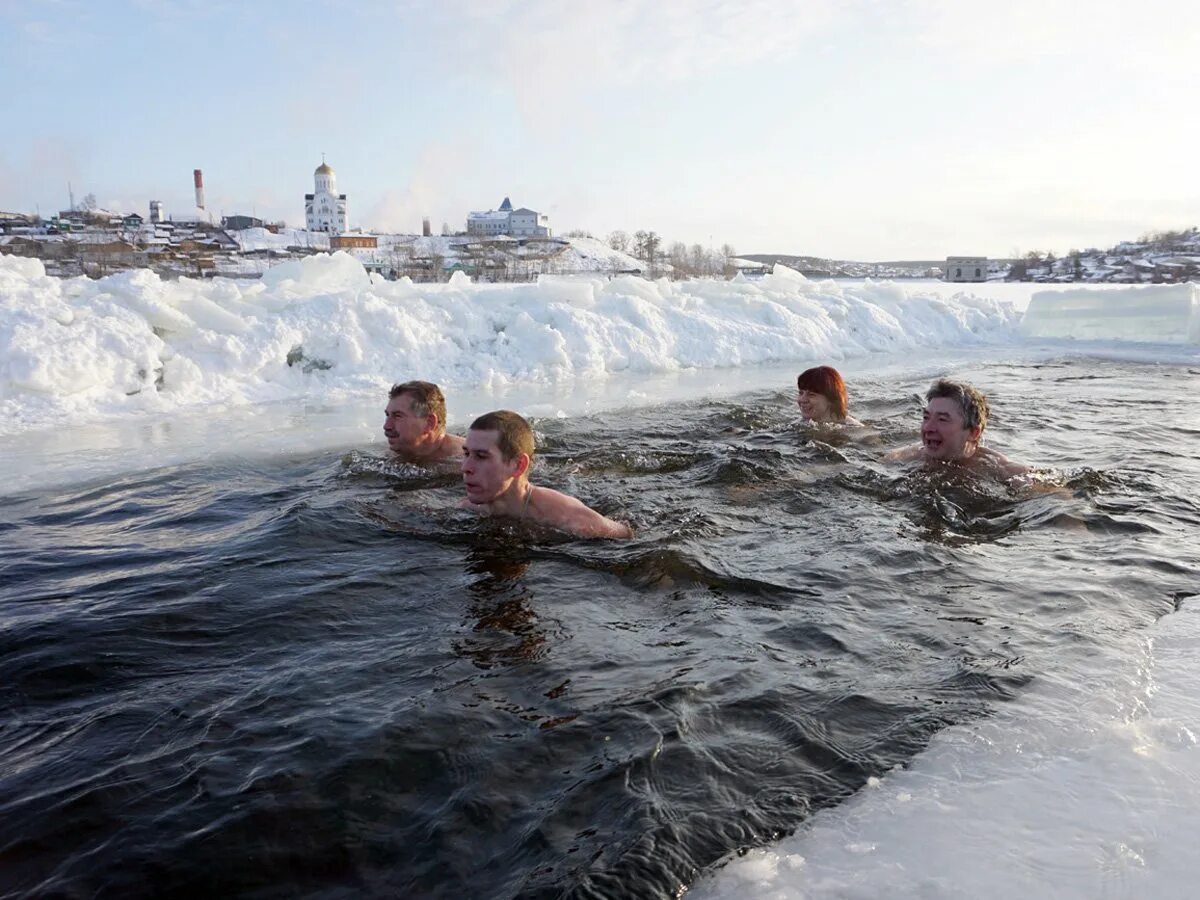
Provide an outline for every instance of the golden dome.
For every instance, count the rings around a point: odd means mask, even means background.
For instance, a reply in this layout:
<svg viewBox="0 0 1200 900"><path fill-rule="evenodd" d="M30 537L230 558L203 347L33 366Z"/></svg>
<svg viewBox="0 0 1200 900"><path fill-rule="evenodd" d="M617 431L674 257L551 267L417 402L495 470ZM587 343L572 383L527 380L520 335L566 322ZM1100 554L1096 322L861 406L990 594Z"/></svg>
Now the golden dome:
<svg viewBox="0 0 1200 900"><path fill-rule="evenodd" d="M315 175L332 175L335 174L333 170L327 163L323 162L314 172Z"/></svg>

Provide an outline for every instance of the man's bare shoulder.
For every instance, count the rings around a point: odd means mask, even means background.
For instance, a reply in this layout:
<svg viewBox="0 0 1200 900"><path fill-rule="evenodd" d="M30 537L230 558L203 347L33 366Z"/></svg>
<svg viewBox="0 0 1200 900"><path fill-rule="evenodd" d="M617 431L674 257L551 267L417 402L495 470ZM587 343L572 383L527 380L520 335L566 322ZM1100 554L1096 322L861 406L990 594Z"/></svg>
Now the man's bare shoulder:
<svg viewBox="0 0 1200 900"><path fill-rule="evenodd" d="M976 456L981 464L987 468L1005 477L1013 477L1028 474L1031 470L1029 466L1012 461L1002 453L985 447L981 447L976 451Z"/></svg>
<svg viewBox="0 0 1200 900"><path fill-rule="evenodd" d="M465 438L457 435L447 434L443 437L439 451L439 458L446 459L459 459L463 454L465 443Z"/></svg>
<svg viewBox="0 0 1200 900"><path fill-rule="evenodd" d="M534 517L551 526L569 531L582 537L607 538L627 538L632 536L632 530L628 525L611 520L589 507L581 501L564 493L546 487L535 487L529 502Z"/></svg>

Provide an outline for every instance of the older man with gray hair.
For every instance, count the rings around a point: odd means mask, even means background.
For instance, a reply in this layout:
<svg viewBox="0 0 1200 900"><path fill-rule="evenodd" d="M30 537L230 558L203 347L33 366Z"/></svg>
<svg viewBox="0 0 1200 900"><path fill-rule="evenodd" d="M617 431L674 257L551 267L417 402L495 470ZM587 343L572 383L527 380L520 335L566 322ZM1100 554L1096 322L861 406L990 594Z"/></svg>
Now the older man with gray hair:
<svg viewBox="0 0 1200 900"><path fill-rule="evenodd" d="M436 384L423 381L409 381L392 386L389 392L389 401L385 410L384 434L391 450L402 461L426 465L462 457L464 438L446 433L446 407L444 395Z"/></svg>
<svg viewBox="0 0 1200 900"><path fill-rule="evenodd" d="M929 464L951 464L989 471L1004 477L1026 474L1028 467L1011 461L1002 454L983 446L981 441L988 419L990 410L986 396L971 385L940 378L932 384L926 394L927 403L923 416L920 445L893 451L884 458L888 461L908 461L920 459Z"/></svg>

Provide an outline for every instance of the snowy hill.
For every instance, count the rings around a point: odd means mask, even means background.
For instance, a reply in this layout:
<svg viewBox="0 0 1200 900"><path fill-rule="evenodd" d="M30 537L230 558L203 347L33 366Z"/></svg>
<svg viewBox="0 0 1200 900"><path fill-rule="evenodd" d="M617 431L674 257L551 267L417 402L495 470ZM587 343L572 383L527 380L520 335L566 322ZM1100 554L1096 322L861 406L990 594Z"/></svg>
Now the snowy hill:
<svg viewBox="0 0 1200 900"><path fill-rule="evenodd" d="M247 229L228 232L243 253L266 250L286 250L292 247L302 247L317 250L328 250L330 246L328 234L297 229L281 229L276 233L264 228L249 228Z"/></svg>
<svg viewBox="0 0 1200 900"><path fill-rule="evenodd" d="M392 234L376 234L377 248L354 249L349 252L370 270L395 278L407 275L411 277L434 276L435 272L462 271L481 280L494 281L514 281L529 280L541 274L616 273L640 273L645 267L644 263L628 254L616 251L594 238L515 238L508 236L423 236Z"/></svg>

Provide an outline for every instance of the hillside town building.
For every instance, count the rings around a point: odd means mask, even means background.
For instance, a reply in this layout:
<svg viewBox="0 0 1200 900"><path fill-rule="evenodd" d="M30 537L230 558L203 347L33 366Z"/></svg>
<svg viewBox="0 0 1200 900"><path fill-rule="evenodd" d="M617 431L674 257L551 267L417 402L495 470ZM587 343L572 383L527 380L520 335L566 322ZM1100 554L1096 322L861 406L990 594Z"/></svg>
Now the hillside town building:
<svg viewBox="0 0 1200 900"><path fill-rule="evenodd" d="M378 239L375 235L358 234L335 236L330 237L330 250L346 249L374 249L378 247Z"/></svg>
<svg viewBox="0 0 1200 900"><path fill-rule="evenodd" d="M265 226L265 222L261 219L256 217L243 215L235 215L227 216L222 219L222 227L228 230L243 230L251 228L261 228Z"/></svg>
<svg viewBox="0 0 1200 900"><path fill-rule="evenodd" d="M348 231L347 202L347 195L336 193L336 177L333 169L324 160L314 173L314 193L305 195L306 230L332 234L342 234Z"/></svg>
<svg viewBox="0 0 1200 900"><path fill-rule="evenodd" d="M476 236L551 237L548 216L527 208L513 209L510 199L505 197L498 210L476 211L470 212L467 219L467 234Z"/></svg>
<svg viewBox="0 0 1200 900"><path fill-rule="evenodd" d="M986 257L949 256L946 260L944 280L948 282L983 282L987 280L988 262Z"/></svg>

